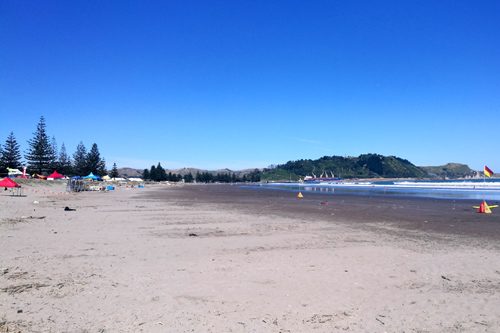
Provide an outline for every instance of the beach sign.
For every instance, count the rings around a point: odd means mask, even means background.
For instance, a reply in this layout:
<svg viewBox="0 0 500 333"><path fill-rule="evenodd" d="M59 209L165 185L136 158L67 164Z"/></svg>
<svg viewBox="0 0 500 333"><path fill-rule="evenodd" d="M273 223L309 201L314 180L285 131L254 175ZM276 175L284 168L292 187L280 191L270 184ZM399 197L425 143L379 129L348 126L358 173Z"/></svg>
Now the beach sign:
<svg viewBox="0 0 500 333"><path fill-rule="evenodd" d="M299 192L297 196L298 198L302 198L303 196L301 192Z"/></svg>

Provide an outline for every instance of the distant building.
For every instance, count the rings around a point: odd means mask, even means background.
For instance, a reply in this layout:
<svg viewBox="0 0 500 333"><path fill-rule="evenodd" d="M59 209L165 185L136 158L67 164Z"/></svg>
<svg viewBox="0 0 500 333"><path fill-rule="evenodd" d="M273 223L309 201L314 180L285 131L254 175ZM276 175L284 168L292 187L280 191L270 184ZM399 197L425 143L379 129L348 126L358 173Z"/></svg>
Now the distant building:
<svg viewBox="0 0 500 333"><path fill-rule="evenodd" d="M132 177L128 178L128 181L134 181L139 182L144 181L140 178L136 177Z"/></svg>

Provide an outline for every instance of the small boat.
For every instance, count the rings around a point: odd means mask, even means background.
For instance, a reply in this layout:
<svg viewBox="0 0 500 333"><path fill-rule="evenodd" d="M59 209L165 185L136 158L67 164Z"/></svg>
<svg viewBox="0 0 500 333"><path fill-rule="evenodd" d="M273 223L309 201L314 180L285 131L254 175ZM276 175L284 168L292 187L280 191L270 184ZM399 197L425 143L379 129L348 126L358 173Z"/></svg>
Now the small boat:
<svg viewBox="0 0 500 333"><path fill-rule="evenodd" d="M308 183L316 183L333 182L340 181L341 179L342 178L328 177L317 177L305 176L303 182Z"/></svg>

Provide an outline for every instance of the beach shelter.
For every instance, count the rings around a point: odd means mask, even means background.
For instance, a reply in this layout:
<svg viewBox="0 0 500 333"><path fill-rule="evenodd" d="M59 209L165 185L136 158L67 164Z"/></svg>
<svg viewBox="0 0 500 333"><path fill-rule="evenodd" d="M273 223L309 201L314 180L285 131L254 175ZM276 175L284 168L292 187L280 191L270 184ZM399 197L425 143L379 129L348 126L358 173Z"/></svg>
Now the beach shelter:
<svg viewBox="0 0 500 333"><path fill-rule="evenodd" d="M91 179L96 180L99 178L96 176L91 172L90 174L82 178L85 179Z"/></svg>
<svg viewBox="0 0 500 333"><path fill-rule="evenodd" d="M54 171L51 175L47 176L47 178L64 178L64 176L59 174L59 173L56 172L58 171Z"/></svg>
<svg viewBox="0 0 500 333"><path fill-rule="evenodd" d="M23 173L17 169L12 169L7 167L8 173L9 176L20 175L24 174Z"/></svg>
<svg viewBox="0 0 500 333"><path fill-rule="evenodd" d="M71 177L71 179L82 179L82 177L78 176L75 176Z"/></svg>
<svg viewBox="0 0 500 333"><path fill-rule="evenodd" d="M0 181L0 189L1 187L8 188L6 187L12 188L16 188L17 190L17 195L21 196L22 188L21 186L9 178L7 177Z"/></svg>
<svg viewBox="0 0 500 333"><path fill-rule="evenodd" d="M10 187L14 188L17 187L21 187L21 186L9 178L4 178L4 179L0 181L0 187Z"/></svg>

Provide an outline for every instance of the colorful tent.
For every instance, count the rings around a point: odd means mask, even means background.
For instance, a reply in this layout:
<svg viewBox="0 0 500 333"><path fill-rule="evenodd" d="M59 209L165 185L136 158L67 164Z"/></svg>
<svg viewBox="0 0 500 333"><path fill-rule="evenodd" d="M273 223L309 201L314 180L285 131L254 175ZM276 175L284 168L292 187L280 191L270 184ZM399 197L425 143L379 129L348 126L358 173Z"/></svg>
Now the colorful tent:
<svg viewBox="0 0 500 333"><path fill-rule="evenodd" d="M7 167L8 173L9 176L14 175L22 175L23 173L17 169L12 169Z"/></svg>
<svg viewBox="0 0 500 333"><path fill-rule="evenodd" d="M57 173L57 171L55 171L50 175L46 177L49 178L64 178L64 176Z"/></svg>
<svg viewBox="0 0 500 333"><path fill-rule="evenodd" d="M91 172L90 174L82 178L85 179L92 179L96 180L99 178L96 176Z"/></svg>
<svg viewBox="0 0 500 333"><path fill-rule="evenodd" d="M15 188L15 195L13 191L12 195L23 196L22 194L23 192L23 187L22 187L11 179L9 178L4 178L4 179L0 181L0 188L2 187L6 188L7 187Z"/></svg>
<svg viewBox="0 0 500 333"><path fill-rule="evenodd" d="M4 178L4 179L0 181L0 187L10 187L14 188L17 187L21 187L21 186L9 178Z"/></svg>

